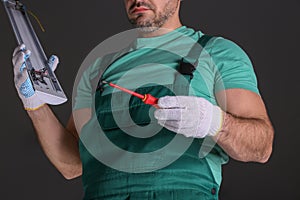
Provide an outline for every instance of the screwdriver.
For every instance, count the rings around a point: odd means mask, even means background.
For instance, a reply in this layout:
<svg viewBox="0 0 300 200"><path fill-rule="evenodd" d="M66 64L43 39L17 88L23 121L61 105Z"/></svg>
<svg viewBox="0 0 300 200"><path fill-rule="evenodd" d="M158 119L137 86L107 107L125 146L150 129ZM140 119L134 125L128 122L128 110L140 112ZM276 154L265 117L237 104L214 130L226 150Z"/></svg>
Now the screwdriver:
<svg viewBox="0 0 300 200"><path fill-rule="evenodd" d="M114 84L110 82L104 81L102 81L102 83L107 84L112 87L116 88L127 93L139 98L146 104L152 105L153 107L158 108L159 108L157 104L158 100L158 98L154 97L150 94L140 94L136 92L130 90L122 87L118 85Z"/></svg>

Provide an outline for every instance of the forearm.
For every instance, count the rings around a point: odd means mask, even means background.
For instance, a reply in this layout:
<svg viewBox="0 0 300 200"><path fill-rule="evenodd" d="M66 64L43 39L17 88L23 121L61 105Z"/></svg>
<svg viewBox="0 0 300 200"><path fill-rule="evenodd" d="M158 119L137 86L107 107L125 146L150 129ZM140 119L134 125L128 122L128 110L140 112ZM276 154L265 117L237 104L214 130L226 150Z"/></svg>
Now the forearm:
<svg viewBox="0 0 300 200"><path fill-rule="evenodd" d="M248 118L244 118L232 115L233 114L226 113L224 116L224 121L222 129L216 137L214 138L221 147L233 158L237 160L247 162L251 161L264 163L268 160L270 156L272 151L273 135L273 129L271 124L268 119Z"/></svg>
<svg viewBox="0 0 300 200"><path fill-rule="evenodd" d="M46 155L53 164L62 174L65 178L70 179L78 176L82 174L81 164L78 147L78 139L68 130L62 126L62 125L51 110L48 105L46 105L35 111L28 111L28 115L29 115L35 128L39 141Z"/></svg>

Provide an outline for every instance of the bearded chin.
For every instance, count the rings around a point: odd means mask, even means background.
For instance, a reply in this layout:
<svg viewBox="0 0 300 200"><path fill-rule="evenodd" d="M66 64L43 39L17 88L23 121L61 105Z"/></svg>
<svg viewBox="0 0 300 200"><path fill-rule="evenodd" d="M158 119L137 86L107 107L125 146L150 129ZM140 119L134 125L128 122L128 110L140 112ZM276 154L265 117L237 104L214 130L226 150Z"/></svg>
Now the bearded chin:
<svg viewBox="0 0 300 200"><path fill-rule="evenodd" d="M155 26L153 26L152 23L147 23L143 24L139 24L135 25L135 26L140 32L149 33L153 32L159 29L161 27Z"/></svg>
<svg viewBox="0 0 300 200"><path fill-rule="evenodd" d="M140 31L142 32L149 33L156 31L160 28L161 28L163 24L164 24L167 19L168 18L164 16L159 18L161 20L149 20L138 22L138 17L134 19L131 19L129 20L132 25Z"/></svg>
<svg viewBox="0 0 300 200"><path fill-rule="evenodd" d="M153 26L155 25L153 23L149 21L141 23L136 23L136 21L133 21L131 24L141 32L150 33L155 31L159 29L161 27L157 26Z"/></svg>

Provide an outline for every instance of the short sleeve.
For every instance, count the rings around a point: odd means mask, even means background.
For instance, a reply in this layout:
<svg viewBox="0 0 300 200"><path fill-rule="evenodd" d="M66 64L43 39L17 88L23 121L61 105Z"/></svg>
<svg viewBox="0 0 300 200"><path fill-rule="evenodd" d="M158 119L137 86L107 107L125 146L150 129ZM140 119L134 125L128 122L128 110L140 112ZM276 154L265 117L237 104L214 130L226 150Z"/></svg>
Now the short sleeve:
<svg viewBox="0 0 300 200"><path fill-rule="evenodd" d="M95 78L97 78L98 77L94 74L98 74L99 68L101 61L101 59L97 59L94 63L94 64L90 66L86 69L81 72L77 75L78 83L73 90L74 101L73 104L73 110L76 110L84 108L92 108L95 87L94 86Z"/></svg>
<svg viewBox="0 0 300 200"><path fill-rule="evenodd" d="M248 56L243 49L233 42L227 39L220 37L212 39L207 46L211 45L210 50L210 54L214 63L216 67L215 84L215 93L221 90L228 89L237 88L246 89L259 94L257 83L257 79L251 62Z"/></svg>

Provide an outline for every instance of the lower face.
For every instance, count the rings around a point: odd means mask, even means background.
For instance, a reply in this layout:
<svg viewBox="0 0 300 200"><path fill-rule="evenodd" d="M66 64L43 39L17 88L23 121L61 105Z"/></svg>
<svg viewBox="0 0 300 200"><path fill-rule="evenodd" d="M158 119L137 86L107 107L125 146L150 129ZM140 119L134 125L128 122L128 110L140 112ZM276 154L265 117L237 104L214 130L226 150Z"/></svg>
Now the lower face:
<svg viewBox="0 0 300 200"><path fill-rule="evenodd" d="M126 7L128 18L131 24L132 24L136 27L141 29L143 31L147 32L151 32L156 30L164 26L169 19L174 16L175 11L176 12L178 5L178 0L155 0L135 1L125 0Z"/></svg>

